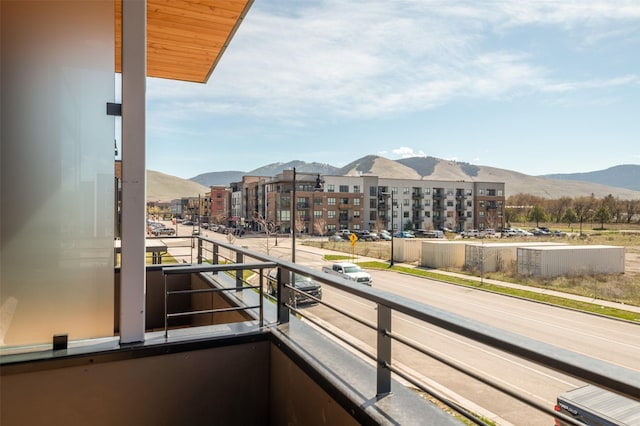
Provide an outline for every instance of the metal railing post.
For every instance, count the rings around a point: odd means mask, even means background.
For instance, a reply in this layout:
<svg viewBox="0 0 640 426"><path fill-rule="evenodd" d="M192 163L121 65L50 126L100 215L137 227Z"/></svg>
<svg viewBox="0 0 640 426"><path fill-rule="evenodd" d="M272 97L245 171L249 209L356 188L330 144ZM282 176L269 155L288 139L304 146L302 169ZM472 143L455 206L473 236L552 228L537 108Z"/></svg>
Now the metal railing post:
<svg viewBox="0 0 640 426"><path fill-rule="evenodd" d="M168 301L167 302L168 296L167 276L165 274L164 279L164 332L165 340L168 336Z"/></svg>
<svg viewBox="0 0 640 426"><path fill-rule="evenodd" d="M259 326L262 328L264 325L264 269L260 267L259 272Z"/></svg>
<svg viewBox="0 0 640 426"><path fill-rule="evenodd" d="M243 270L237 268L236 273L236 290L239 291L242 289L243 285ZM239 252L236 252L236 264L240 264L244 263L244 257L243 253Z"/></svg>
<svg viewBox="0 0 640 426"><path fill-rule="evenodd" d="M391 337L387 334L391 332L391 308L382 304L378 304L377 339L377 392L376 397L383 397L391 392L391 371L387 366L391 365Z"/></svg>
<svg viewBox="0 0 640 426"><path fill-rule="evenodd" d="M212 260L213 264L219 264L219 245L215 243L213 245L213 251Z"/></svg>
<svg viewBox="0 0 640 426"><path fill-rule="evenodd" d="M203 252L203 242L202 238L197 238L198 243L197 244L197 262L198 264L202 264L203 260L202 256Z"/></svg>
<svg viewBox="0 0 640 426"><path fill-rule="evenodd" d="M285 286L289 283L290 274L279 267L277 275L277 320L279 324L284 324L289 322L289 309L287 306L287 302L290 298L290 289Z"/></svg>

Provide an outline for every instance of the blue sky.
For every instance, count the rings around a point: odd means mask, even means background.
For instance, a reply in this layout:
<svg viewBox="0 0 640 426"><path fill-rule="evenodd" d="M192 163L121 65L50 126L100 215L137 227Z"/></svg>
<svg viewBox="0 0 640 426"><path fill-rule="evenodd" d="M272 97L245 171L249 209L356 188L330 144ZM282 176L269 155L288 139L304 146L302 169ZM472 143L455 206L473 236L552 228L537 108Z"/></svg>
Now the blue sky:
<svg viewBox="0 0 640 426"><path fill-rule="evenodd" d="M632 1L491 1L367 0L295 1L257 0L206 85L154 79L148 81L147 168L187 179L206 172L234 170L248 171L270 163L298 160L342 166L365 155L380 155L390 159L422 155L508 169L532 175L594 171L620 164L640 164L640 0Z"/></svg>

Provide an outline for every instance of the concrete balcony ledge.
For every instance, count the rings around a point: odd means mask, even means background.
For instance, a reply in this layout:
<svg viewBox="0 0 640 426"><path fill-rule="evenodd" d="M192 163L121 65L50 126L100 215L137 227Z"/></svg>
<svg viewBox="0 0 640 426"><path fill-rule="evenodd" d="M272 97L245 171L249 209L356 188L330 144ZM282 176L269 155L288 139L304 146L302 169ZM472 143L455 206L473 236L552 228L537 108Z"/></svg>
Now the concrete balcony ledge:
<svg viewBox="0 0 640 426"><path fill-rule="evenodd" d="M295 317L288 325L261 329L255 321L175 330L165 339L162 333L149 333L145 344L119 345L114 341L60 350L0 356L1 390L0 422L3 426L19 424L85 424L89 425L134 424L252 424L256 425L287 424L424 424L441 425L458 424L454 419L400 383L392 382L392 394L376 399L376 368Z"/></svg>

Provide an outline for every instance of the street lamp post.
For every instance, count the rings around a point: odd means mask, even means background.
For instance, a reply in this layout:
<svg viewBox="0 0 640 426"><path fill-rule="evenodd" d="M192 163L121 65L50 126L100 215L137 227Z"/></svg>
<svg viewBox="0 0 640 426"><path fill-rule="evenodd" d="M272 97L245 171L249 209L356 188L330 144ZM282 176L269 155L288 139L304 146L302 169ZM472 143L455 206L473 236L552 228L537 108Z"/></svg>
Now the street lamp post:
<svg viewBox="0 0 640 426"><path fill-rule="evenodd" d="M390 214L391 212L391 249L390 266L394 266L394 214L393 216L394 210L393 212L394 203L393 192L381 192L381 194L387 198L391 198Z"/></svg>
<svg viewBox="0 0 640 426"><path fill-rule="evenodd" d="M293 171L293 185L291 205L292 214L291 215L291 219L292 242L292 261L294 264L296 260L295 258L295 254L296 234L295 230L296 214L297 214L296 209L296 205L297 201L296 196L296 169L294 166Z"/></svg>

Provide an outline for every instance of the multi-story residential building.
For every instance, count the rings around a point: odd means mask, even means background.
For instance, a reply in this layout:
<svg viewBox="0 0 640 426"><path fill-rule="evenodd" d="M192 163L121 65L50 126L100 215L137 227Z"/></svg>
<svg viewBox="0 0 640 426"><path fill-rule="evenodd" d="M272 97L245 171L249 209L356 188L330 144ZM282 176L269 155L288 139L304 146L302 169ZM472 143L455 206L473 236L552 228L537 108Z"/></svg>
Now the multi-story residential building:
<svg viewBox="0 0 640 426"><path fill-rule="evenodd" d="M210 191L205 194L204 213L205 211L206 218L205 222L218 223L225 223L231 219L233 215L231 209L231 193L230 189L224 186L211 186Z"/></svg>
<svg viewBox="0 0 640 426"><path fill-rule="evenodd" d="M296 227L299 232L313 234L329 234L342 229L359 230L402 229L449 229L460 231L467 229L499 229L503 228L504 183L424 180L382 178L375 176L320 176L316 174L297 172L296 177ZM238 210L253 229L259 229L258 219L266 219L274 223L281 232L289 232L291 228L291 191L293 186L294 172L289 170L275 177L245 176L243 181L232 185L236 193L242 188L243 196L231 195L243 205Z"/></svg>

